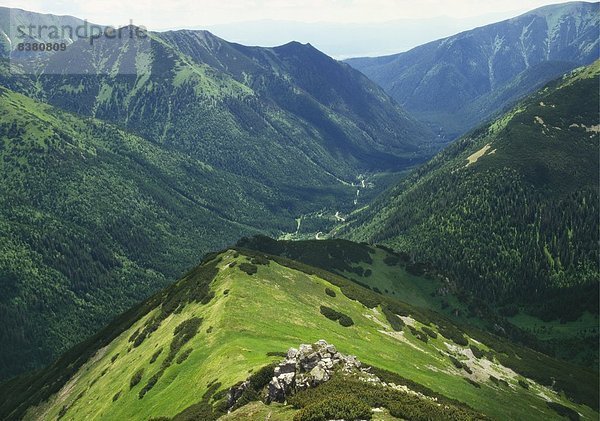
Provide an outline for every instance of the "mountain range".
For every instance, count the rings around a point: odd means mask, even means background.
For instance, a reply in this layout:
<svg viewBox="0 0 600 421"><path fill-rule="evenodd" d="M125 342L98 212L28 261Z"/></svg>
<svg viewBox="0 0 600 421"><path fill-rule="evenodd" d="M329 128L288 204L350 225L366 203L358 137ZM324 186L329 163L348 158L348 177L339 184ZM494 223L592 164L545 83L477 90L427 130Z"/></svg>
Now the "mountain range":
<svg viewBox="0 0 600 421"><path fill-rule="evenodd" d="M483 123L496 114L511 107L516 101L566 72L580 66L590 64L599 57L600 3L570 2L562 4L546 6L524 14L518 17L478 28L420 46L403 53L381 57L350 59L346 61L383 87L394 99L416 117L426 122L442 136L449 140L454 139Z"/></svg>
<svg viewBox="0 0 600 421"><path fill-rule="evenodd" d="M119 36L74 37L56 52L21 52L11 36L15 24L80 25L81 19L0 8L3 49L0 64L0 382L0 419L217 420L378 420L598 419L598 294L600 56L598 52L598 3L568 3L537 9L523 16L440 40L392 57L338 62L310 45L294 42L270 48L240 45L200 30L150 32L128 25ZM43 35L26 42L49 42Z"/></svg>

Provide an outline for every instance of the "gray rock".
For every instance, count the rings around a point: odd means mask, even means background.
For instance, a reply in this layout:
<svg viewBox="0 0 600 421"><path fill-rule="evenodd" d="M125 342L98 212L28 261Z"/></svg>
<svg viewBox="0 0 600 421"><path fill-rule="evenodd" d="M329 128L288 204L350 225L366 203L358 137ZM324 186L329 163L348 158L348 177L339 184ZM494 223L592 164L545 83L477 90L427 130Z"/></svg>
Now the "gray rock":
<svg viewBox="0 0 600 421"><path fill-rule="evenodd" d="M313 387L330 380L335 370L341 367L342 371L349 373L354 372L361 372L363 376L377 377L366 372L366 368L361 370L361 362L354 356L347 356L339 353L333 345L329 345L326 341L321 340L313 345L301 344L298 349L290 348L285 359L274 369L274 376L268 386L267 402L279 402L284 403L288 397L298 391Z"/></svg>
<svg viewBox="0 0 600 421"><path fill-rule="evenodd" d="M294 348L290 348L287 353L287 356L288 360L293 359L294 359L298 356L299 352L298 349Z"/></svg>
<svg viewBox="0 0 600 421"><path fill-rule="evenodd" d="M307 355L313 352L313 349L311 345L303 344L301 344L299 348L299 352L300 356L305 355Z"/></svg>
<svg viewBox="0 0 600 421"><path fill-rule="evenodd" d="M331 358L325 358L321 360L320 364L323 364L324 367L328 369L332 369L334 365L333 360L332 362Z"/></svg>
<svg viewBox="0 0 600 421"><path fill-rule="evenodd" d="M303 370L305 371L309 371L317 365L321 358L318 353L314 352L313 353L307 356L303 359L300 362Z"/></svg>
<svg viewBox="0 0 600 421"><path fill-rule="evenodd" d="M277 367L275 369L276 374L278 374L295 373L296 369L296 361L294 360L288 360L290 359L286 360Z"/></svg>
<svg viewBox="0 0 600 421"><path fill-rule="evenodd" d="M267 400L270 404L270 402L285 402L285 393L283 388L280 384L277 377L273 377L271 381L268 386L268 393Z"/></svg>
<svg viewBox="0 0 600 421"><path fill-rule="evenodd" d="M310 372L310 376L312 377L312 385L315 386L327 381L330 379L330 375L326 369L320 365L315 366Z"/></svg>

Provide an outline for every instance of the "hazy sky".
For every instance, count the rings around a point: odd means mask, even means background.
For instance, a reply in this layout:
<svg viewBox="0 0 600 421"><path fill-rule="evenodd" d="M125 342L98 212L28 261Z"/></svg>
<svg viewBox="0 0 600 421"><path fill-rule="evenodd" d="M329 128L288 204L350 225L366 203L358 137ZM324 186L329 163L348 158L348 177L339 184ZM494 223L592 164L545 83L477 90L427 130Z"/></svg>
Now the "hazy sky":
<svg viewBox="0 0 600 421"><path fill-rule="evenodd" d="M73 15L95 23L118 26L128 23L131 18L134 24L157 30L167 28L195 27L243 21L266 19L312 22L318 21L351 23L358 22L373 22L441 16L461 18L510 12L517 14L546 4L561 3L561 1L535 0L340 0L142 0L105 0L99 1L85 0L0 0L0 5L20 8L37 12Z"/></svg>

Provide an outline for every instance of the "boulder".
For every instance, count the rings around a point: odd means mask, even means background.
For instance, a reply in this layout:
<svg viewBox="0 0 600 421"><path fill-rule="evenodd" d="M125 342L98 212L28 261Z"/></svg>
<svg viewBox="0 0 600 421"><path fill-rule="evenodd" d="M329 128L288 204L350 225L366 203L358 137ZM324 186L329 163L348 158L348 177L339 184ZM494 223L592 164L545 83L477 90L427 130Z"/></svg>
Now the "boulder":
<svg viewBox="0 0 600 421"><path fill-rule="evenodd" d="M317 386L322 383L328 381L330 378L330 373L323 365L319 364L310 371L311 382L313 387Z"/></svg>
<svg viewBox="0 0 600 421"><path fill-rule="evenodd" d="M279 364L274 370L274 376L268 386L267 402L285 402L288 397L297 391L317 386L330 380L335 370L339 368L345 372L354 372L360 369L362 363L354 356L346 356L338 352L335 346L329 344L324 340L319 340L313 345L301 344L298 349L292 347L288 350L286 359Z"/></svg>
<svg viewBox="0 0 600 421"><path fill-rule="evenodd" d="M289 360L296 359L299 353L299 350L295 348L290 348L287 353L287 359Z"/></svg>

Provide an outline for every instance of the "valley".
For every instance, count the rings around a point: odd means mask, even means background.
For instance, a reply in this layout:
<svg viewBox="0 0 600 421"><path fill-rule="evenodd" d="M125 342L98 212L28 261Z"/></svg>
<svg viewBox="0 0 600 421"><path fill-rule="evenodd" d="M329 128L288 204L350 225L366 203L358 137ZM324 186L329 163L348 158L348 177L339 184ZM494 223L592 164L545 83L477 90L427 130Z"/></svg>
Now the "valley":
<svg viewBox="0 0 600 421"><path fill-rule="evenodd" d="M311 45L291 39L280 45L246 46L198 29L148 29L132 24L114 30L59 11L80 11L69 1L46 5L56 15L0 6L0 420L209 421L213 420L298 421L595 420L599 418L600 142L600 3L575 2L551 4L388 56L336 60ZM160 12L134 0L126 6L149 19L161 14L165 22L190 18L195 6L168 7ZM103 31L93 36L49 34L48 28L69 28L89 24ZM252 5L263 13L299 11L291 2ZM459 0L436 6L457 15L475 7ZM238 10L241 28L249 4L231 0L227 14ZM358 11L359 3L322 1L338 11ZM110 6L85 4L93 22ZM370 18L364 8L355 22L339 26L357 28ZM409 10L389 1L390 19ZM16 27L38 28L23 39ZM217 6L205 4L206 20ZM124 9L114 4L115 18Z"/></svg>

